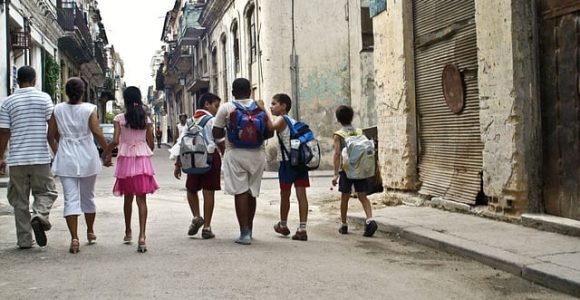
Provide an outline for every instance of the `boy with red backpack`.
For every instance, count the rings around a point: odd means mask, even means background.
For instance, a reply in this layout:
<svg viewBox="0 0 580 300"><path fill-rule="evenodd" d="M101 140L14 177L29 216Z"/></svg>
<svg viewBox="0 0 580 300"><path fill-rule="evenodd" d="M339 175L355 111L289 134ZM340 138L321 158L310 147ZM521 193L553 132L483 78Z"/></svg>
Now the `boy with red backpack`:
<svg viewBox="0 0 580 300"><path fill-rule="evenodd" d="M215 119L214 116L217 112L220 105L221 98L211 93L206 93L201 96L198 101L197 109L192 118L192 123L185 130L181 143L192 141L185 136L192 127L197 125L201 129L200 134L205 140L209 149L203 149L208 153L203 153L206 161L212 162L205 170L199 171L195 171L195 159L193 159L194 164L191 163L192 159L188 156L179 155L175 164L174 174L175 178L180 179L182 171L186 162L182 161L182 157L190 159L184 171L188 172L186 182L187 198L193 217L188 230L188 236L196 235L202 225L203 227L201 235L203 239L210 239L215 237L211 229L211 223L214 207L215 191L221 190L220 182L221 172L221 158L215 146L212 134ZM198 193L202 189L204 212L205 219L201 216Z"/></svg>
<svg viewBox="0 0 580 300"><path fill-rule="evenodd" d="M263 144L264 140L272 136L267 127L269 116L267 112L257 104L255 100L251 99L251 86L249 81L244 78L234 79L232 93L235 99L222 105L216 115L213 131L213 135L219 148L224 152L223 161L224 189L225 194L234 195L236 213L240 229L240 237L234 242L244 245L251 245L253 223L256 207L256 198L259 194L263 172L266 164L265 148Z"/></svg>

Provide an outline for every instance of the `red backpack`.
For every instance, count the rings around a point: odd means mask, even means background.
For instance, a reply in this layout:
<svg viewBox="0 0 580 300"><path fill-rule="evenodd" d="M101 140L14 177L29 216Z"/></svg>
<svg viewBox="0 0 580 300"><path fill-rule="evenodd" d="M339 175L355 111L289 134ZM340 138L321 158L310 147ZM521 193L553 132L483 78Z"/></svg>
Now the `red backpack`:
<svg viewBox="0 0 580 300"><path fill-rule="evenodd" d="M227 127L228 139L236 148L257 148L262 145L267 133L267 113L257 105L255 101L248 107L246 107L234 100L232 103L235 105L235 109L230 113L229 124Z"/></svg>

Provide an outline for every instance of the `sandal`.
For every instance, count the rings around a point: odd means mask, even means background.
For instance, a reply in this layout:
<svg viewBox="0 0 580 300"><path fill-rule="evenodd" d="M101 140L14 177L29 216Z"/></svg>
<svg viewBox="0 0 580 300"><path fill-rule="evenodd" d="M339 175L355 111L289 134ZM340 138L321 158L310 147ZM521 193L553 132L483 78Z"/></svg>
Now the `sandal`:
<svg viewBox="0 0 580 300"><path fill-rule="evenodd" d="M95 243L97 238L95 234L92 232L88 232L87 235L87 239L89 244L93 244Z"/></svg>
<svg viewBox="0 0 580 300"><path fill-rule="evenodd" d="M148 252L147 251L147 247L144 239L142 240L140 239L138 243L138 245L137 252L142 253Z"/></svg>
<svg viewBox="0 0 580 300"><path fill-rule="evenodd" d="M123 239L123 242L126 244L130 244L132 240L132 235L130 234L126 234Z"/></svg>
<svg viewBox="0 0 580 300"><path fill-rule="evenodd" d="M75 254L79 252L80 251L79 246L80 248L80 244L78 239L72 239L69 250L69 252Z"/></svg>

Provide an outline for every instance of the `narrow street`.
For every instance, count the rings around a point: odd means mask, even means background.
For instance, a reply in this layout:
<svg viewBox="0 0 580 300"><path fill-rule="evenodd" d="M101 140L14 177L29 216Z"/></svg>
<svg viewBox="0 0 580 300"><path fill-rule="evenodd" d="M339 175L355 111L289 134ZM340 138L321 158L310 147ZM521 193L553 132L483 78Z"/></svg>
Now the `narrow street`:
<svg viewBox="0 0 580 300"><path fill-rule="evenodd" d="M262 183L262 194L259 199L252 246L241 246L233 242L238 232L232 197L218 192L212 228L217 237L212 240L201 240L200 235L190 239L186 234L191 217L185 198L184 182L172 178L172 161L167 158L167 148L156 149L154 161L161 190L148 198L148 253L136 253L136 244L126 245L122 243L123 233L122 199L112 196L113 168L104 169L97 183L97 219L96 224L97 244L88 246L82 233L81 253L74 255L68 253L69 239L65 222L62 218L62 196L57 200L52 216L53 229L48 232L49 246L45 249L17 250L13 214L0 213L0 299L29 299L33 298L60 299L124 299L239 298L272 299L277 298L367 299L572 299L570 297L536 285L518 277L463 258L436 251L392 236L378 235L372 238L362 238L362 228L352 228L350 235L338 235L338 211L328 209L339 198L336 191L329 191L329 177L312 177L309 193L311 212L308 225L309 241L301 242L276 235L271 227L278 220L277 181L274 173L267 173ZM292 229L297 225L296 203L293 199L289 222ZM0 190L1 208L6 208L6 188ZM353 198L351 212L360 211L360 205ZM138 229L136 208L133 213L133 230ZM80 232L84 231L84 222L80 222Z"/></svg>

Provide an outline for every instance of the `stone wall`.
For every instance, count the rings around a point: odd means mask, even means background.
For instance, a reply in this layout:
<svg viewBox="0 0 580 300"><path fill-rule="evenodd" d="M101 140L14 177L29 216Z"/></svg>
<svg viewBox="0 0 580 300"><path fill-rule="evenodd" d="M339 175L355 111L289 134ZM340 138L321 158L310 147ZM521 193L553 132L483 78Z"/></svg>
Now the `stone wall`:
<svg viewBox="0 0 580 300"><path fill-rule="evenodd" d="M483 182L484 193L490 198L490 208L495 212L505 212L511 214L518 214L527 210L530 201L539 202L531 198L539 198L539 166L541 162L541 149L539 128L539 103L536 87L535 48L533 44L531 2L523 0L508 0L496 1L476 0L476 15L479 68L480 120L482 139L484 144L483 159Z"/></svg>
<svg viewBox="0 0 580 300"><path fill-rule="evenodd" d="M417 182L417 138L414 77L412 20L412 9L410 1L396 1L389 4L389 8L372 19L375 33L375 51L374 56L377 112L378 116L379 150L379 157L384 186L389 189L406 190L416 190Z"/></svg>

